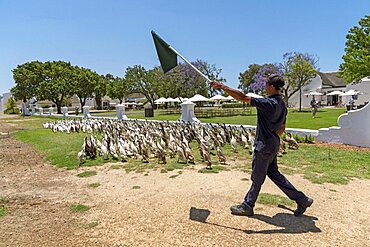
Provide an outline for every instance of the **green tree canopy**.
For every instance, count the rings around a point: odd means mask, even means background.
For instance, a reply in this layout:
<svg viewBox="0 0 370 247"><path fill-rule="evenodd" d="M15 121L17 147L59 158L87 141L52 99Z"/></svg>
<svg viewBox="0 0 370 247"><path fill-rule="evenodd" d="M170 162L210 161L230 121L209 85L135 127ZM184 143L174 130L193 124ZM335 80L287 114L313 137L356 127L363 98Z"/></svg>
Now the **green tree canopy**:
<svg viewBox="0 0 370 247"><path fill-rule="evenodd" d="M346 37L347 39L346 43L345 54L342 58L344 62L340 65L339 70L339 75L348 83L357 83L361 81L364 77L370 76L370 16L366 16L359 21L359 26L352 27L349 31Z"/></svg>
<svg viewBox="0 0 370 247"><path fill-rule="evenodd" d="M138 92L144 94L144 95L152 106L154 108L154 101L157 99L160 92L163 87L163 81L161 80L163 76L163 73L158 66L152 69L147 71L143 66L139 65L135 65L135 66L127 68L125 74L125 78L127 82L130 87L132 92Z"/></svg>
<svg viewBox="0 0 370 247"><path fill-rule="evenodd" d="M97 73L89 69L81 67L76 66L73 68L74 84L74 88L75 86L74 92L77 96L79 99L82 108L85 105L87 98L93 97L95 89L96 89L98 82L99 84L100 77Z"/></svg>
<svg viewBox="0 0 370 247"><path fill-rule="evenodd" d="M102 99L107 93L109 85L114 78L114 76L110 74L105 74L107 75L100 75L100 77L94 89L94 97L97 105L97 109L100 110L102 110Z"/></svg>
<svg viewBox="0 0 370 247"><path fill-rule="evenodd" d="M41 99L46 99L51 101L56 104L58 113L61 114L61 108L63 101L64 97L72 97L75 93L75 81L74 68L69 62L59 61L49 61L44 63L42 74L43 79L39 86L38 94Z"/></svg>
<svg viewBox="0 0 370 247"><path fill-rule="evenodd" d="M125 77L119 78L121 77L116 77L114 78L109 80L109 82L107 92L108 96L113 99L119 99L120 103L120 105L123 101L125 96L126 96L131 92L130 87Z"/></svg>
<svg viewBox="0 0 370 247"><path fill-rule="evenodd" d="M23 100L24 103L30 98L38 95L38 89L40 84L43 80L43 74L42 76L43 68L43 63L38 61L31 61L17 66L13 71L13 78L15 82L15 86L11 90L12 95L18 100Z"/></svg>

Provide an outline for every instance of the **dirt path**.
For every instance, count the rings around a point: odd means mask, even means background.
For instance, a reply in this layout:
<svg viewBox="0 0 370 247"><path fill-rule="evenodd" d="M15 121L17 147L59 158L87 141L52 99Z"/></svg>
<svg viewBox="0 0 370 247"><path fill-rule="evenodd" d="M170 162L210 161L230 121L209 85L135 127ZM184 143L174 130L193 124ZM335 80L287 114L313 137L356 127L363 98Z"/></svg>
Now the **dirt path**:
<svg viewBox="0 0 370 247"><path fill-rule="evenodd" d="M354 180L347 185L313 184L298 175L288 177L296 186L315 199L315 203L302 218L294 217L289 209L285 208L257 204L254 217L237 217L229 214L229 207L241 201L250 183L248 174L235 171L222 172L218 174L203 174L196 172L200 167L182 170L182 175L177 172L163 173L151 170L148 175L132 173L127 174L123 169L115 170L110 169L110 164L70 171L54 168L43 160L43 156L28 145L17 141L7 135L0 135L0 195L9 198L5 204L8 209L8 214L0 219L0 246L238 246L242 245L265 246L303 246L370 246L370 208L367 204L370 200L370 180ZM91 206L90 210L84 213L70 213L69 206L75 203L81 203ZM283 195L268 179L263 187L262 192ZM98 175L86 178L77 178L77 174L85 170L96 170ZM0 121L0 132L7 133L15 128ZM92 183L99 183L100 187L94 188L87 187ZM89 223L99 223L94 227L88 227ZM201 222L203 217L208 215L206 222ZM174 178L170 175L180 175Z"/></svg>

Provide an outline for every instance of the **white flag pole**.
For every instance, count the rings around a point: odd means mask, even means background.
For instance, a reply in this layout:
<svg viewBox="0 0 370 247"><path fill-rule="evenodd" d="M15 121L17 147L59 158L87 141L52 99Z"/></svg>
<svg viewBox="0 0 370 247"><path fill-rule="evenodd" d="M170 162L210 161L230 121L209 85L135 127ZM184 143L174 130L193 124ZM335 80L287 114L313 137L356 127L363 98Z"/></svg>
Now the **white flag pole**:
<svg viewBox="0 0 370 247"><path fill-rule="evenodd" d="M190 66L197 72L202 76L208 81L211 82L211 80L205 75L200 71L192 64L186 59L177 51L172 47L170 45L169 48L170 49L180 57Z"/></svg>

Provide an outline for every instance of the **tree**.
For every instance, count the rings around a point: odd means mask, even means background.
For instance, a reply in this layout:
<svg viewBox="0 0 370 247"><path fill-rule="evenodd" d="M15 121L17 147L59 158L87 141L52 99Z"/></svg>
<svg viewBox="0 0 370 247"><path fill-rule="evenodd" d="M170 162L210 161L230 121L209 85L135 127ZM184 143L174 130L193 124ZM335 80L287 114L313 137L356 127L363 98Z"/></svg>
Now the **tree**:
<svg viewBox="0 0 370 247"><path fill-rule="evenodd" d="M94 96L97 107L98 110L102 110L102 98L107 94L108 86L110 83L114 78L114 76L110 74L105 74L107 75L101 75L96 84L94 90Z"/></svg>
<svg viewBox="0 0 370 247"><path fill-rule="evenodd" d="M126 79L124 78L116 77L109 81L107 93L110 98L115 99L119 99L121 105L123 103L124 97L130 93L130 90L129 85Z"/></svg>
<svg viewBox="0 0 370 247"><path fill-rule="evenodd" d="M38 95L39 93L40 98L49 100L53 102L57 107L57 113L61 115L61 108L64 98L73 96L75 92L74 84L75 84L74 80L76 79L74 75L73 66L69 62L59 61L49 61L44 63L42 75L43 79L39 86Z"/></svg>
<svg viewBox="0 0 370 247"><path fill-rule="evenodd" d="M88 97L93 97L94 92L97 84L99 80L99 75L95 72L94 72L89 69L76 66L76 67L73 68L74 82L75 82L74 86L75 88L74 92L77 96L79 99L81 105L81 109L85 104Z"/></svg>
<svg viewBox="0 0 370 247"><path fill-rule="evenodd" d="M125 77L128 84L132 89L130 90L133 92L138 92L143 94L147 98L153 109L155 106L154 102L157 98L162 84L161 81L161 77L163 76L163 72L157 66L151 70L147 71L143 66L139 65L135 65L126 69Z"/></svg>
<svg viewBox="0 0 370 247"><path fill-rule="evenodd" d="M220 82L226 82L226 79L220 76L222 69L218 69L215 64L212 64L212 65L205 61L198 59L194 62L195 67L196 67L205 75L211 80L216 80ZM209 86L209 85L205 85L208 86L209 92L209 96L211 97L215 95L215 92L219 92L222 90L217 89L217 90L212 87Z"/></svg>
<svg viewBox="0 0 370 247"><path fill-rule="evenodd" d="M346 43L345 54L342 58L344 62L340 65L339 70L339 75L348 83L357 83L361 81L364 77L370 76L370 16L366 16L359 21L359 26L356 26L350 29L346 37L347 39Z"/></svg>
<svg viewBox="0 0 370 247"><path fill-rule="evenodd" d="M280 74L281 76L281 73L277 64L265 64L261 66L260 67L257 73L254 74L252 78L253 82L247 87L255 92L258 92L263 93L265 89L266 82L267 82L270 75L275 74Z"/></svg>
<svg viewBox="0 0 370 247"><path fill-rule="evenodd" d="M201 94L207 96L209 95L214 96L215 90L207 85L206 79L197 73L191 66L186 63L181 63L167 75L171 78L171 81L176 85L173 87L176 91L175 97L191 97L195 94ZM222 70L217 68L215 64L211 65L205 61L197 59L196 62L190 62L211 80L217 80L223 82L227 81L220 76Z"/></svg>
<svg viewBox="0 0 370 247"><path fill-rule="evenodd" d="M286 84L283 90L284 100L288 106L288 101L291 96L298 91L300 95L299 107L299 111L301 111L302 91L302 87L308 84L317 74L318 66L317 68L318 59L316 56L305 53L296 52L283 54L283 61L280 65L280 69L284 75L285 82Z"/></svg>
<svg viewBox="0 0 370 247"><path fill-rule="evenodd" d="M249 68L244 71L244 72L239 74L239 78L240 84L239 82L238 88L242 90L245 93L249 92L248 91L249 86L255 82L254 79L255 74L258 72L261 67L261 65L256 64L252 64L247 67Z"/></svg>
<svg viewBox="0 0 370 247"><path fill-rule="evenodd" d="M42 75L43 69L43 63L38 61L28 62L17 66L13 71L13 78L16 84L11 90L13 96L18 100L23 100L24 103L30 98L38 95L39 90L39 86L43 79ZM25 111L23 108L23 114Z"/></svg>
<svg viewBox="0 0 370 247"><path fill-rule="evenodd" d="M6 111L8 114L11 109L13 115L14 113L15 115L16 101L13 97L12 97L11 97L7 100L6 107L7 108Z"/></svg>

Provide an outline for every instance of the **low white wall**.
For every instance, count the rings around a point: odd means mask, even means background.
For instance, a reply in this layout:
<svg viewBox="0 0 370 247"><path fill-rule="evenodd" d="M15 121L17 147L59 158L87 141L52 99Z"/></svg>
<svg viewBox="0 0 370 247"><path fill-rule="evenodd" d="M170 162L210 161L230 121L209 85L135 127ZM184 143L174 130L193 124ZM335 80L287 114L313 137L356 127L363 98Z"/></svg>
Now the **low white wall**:
<svg viewBox="0 0 370 247"><path fill-rule="evenodd" d="M318 137L317 135L316 139L320 141L335 143L340 143L358 146L366 147L370 147L370 103L364 107L358 110L353 110L341 115L338 119L338 123L339 127L335 127L325 128L319 129Z"/></svg>

